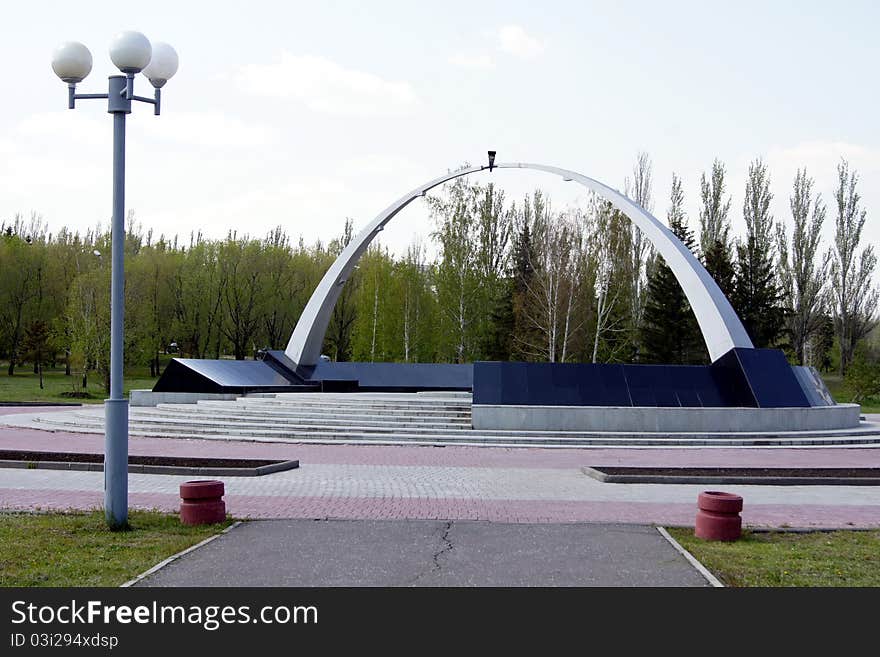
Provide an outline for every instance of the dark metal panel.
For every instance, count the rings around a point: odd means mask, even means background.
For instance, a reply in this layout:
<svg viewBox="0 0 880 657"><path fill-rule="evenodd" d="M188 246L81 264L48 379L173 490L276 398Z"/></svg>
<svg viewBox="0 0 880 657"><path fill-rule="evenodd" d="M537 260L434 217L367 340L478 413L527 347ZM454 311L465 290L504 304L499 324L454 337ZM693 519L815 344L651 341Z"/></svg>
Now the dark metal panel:
<svg viewBox="0 0 880 657"><path fill-rule="evenodd" d="M809 407L810 404L795 374L782 351L775 349L748 349L736 348L731 350L735 355L758 407Z"/></svg>
<svg viewBox="0 0 880 657"><path fill-rule="evenodd" d="M473 364L385 363L331 362L319 362L308 374L310 381L357 381L359 389L363 391L420 391L437 390L470 391L473 385Z"/></svg>
<svg viewBox="0 0 880 657"><path fill-rule="evenodd" d="M291 383L274 369L262 361L244 361L193 359L175 359L171 360L154 387L154 392L200 392L209 393L242 392L246 389L263 388L281 388L290 387Z"/></svg>
<svg viewBox="0 0 880 657"><path fill-rule="evenodd" d="M480 362L474 363L474 404L678 407L754 407L805 406L809 405L791 368L780 351L735 349L710 366L611 364L577 364Z"/></svg>

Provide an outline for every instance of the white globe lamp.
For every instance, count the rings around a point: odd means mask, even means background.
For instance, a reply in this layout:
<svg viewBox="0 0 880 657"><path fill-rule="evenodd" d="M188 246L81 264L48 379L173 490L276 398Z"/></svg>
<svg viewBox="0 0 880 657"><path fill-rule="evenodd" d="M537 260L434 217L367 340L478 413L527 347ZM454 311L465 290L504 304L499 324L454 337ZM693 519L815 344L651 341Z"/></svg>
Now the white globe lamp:
<svg viewBox="0 0 880 657"><path fill-rule="evenodd" d="M166 43L162 42L155 42L152 47L152 54L150 62L142 71L143 75L148 79L155 89L159 89L177 72L179 61L177 53L173 47Z"/></svg>
<svg viewBox="0 0 880 657"><path fill-rule="evenodd" d="M82 81L90 72L92 68L92 57L88 48L80 42L70 41L62 44L54 50L52 58L52 67L57 76L63 81L69 84L76 84Z"/></svg>
<svg viewBox="0 0 880 657"><path fill-rule="evenodd" d="M152 51L151 45L146 36L139 32L133 31L123 31L116 35L111 43L109 51L110 57L114 65L124 73L137 73L144 69L150 62Z"/></svg>

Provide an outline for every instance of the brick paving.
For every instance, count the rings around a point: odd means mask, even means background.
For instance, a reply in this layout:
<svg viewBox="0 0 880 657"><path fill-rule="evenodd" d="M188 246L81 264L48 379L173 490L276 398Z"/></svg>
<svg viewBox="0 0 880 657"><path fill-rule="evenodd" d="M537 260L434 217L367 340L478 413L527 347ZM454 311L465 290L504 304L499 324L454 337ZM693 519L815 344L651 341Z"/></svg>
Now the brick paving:
<svg viewBox="0 0 880 657"><path fill-rule="evenodd" d="M773 449L769 448L610 449L595 448L567 449L285 444L132 437L129 452L141 455L209 456L300 459L301 469L261 477L245 478L225 477L228 509L237 517L290 518L491 520L501 522L611 522L681 525L693 524L697 492L708 487L688 485L602 484L582 474L580 468L587 465L639 465L813 467L880 467L880 449L864 448ZM880 527L880 487L782 486L723 486L745 497L745 525L767 527ZM100 507L103 502L102 473L15 469L0 469L0 508L26 510ZM99 435L41 431L32 429L0 428L0 449L15 449L102 452L104 438ZM178 509L177 485L191 477L130 475L130 500L133 508ZM0 414L16 413L15 407L3 407Z"/></svg>

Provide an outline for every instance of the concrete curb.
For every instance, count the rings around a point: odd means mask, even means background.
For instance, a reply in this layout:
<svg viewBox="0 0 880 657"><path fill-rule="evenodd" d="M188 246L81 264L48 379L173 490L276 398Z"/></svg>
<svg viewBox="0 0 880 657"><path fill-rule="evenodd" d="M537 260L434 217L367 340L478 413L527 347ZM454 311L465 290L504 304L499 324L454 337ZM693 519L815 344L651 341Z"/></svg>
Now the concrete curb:
<svg viewBox="0 0 880 657"><path fill-rule="evenodd" d="M608 474L591 467L582 467L582 472L586 475L603 483L620 484L646 483L653 484L728 484L739 485L800 486L810 485L825 486L880 486L880 478L874 477L780 477L722 476L622 474Z"/></svg>
<svg viewBox="0 0 880 657"><path fill-rule="evenodd" d="M128 581L120 585L120 589L130 587L152 574L160 570L181 557L202 547L229 532L233 529L242 524L242 521L235 521L234 523L222 531L196 544L169 557Z"/></svg>
<svg viewBox="0 0 880 657"><path fill-rule="evenodd" d="M299 468L299 460L289 460L283 462L252 468L206 467L169 466L129 464L128 472L139 474L222 476L244 477L261 476L277 472ZM103 463L47 461L0 460L0 468L15 468L53 470L86 471L103 471Z"/></svg>
<svg viewBox="0 0 880 657"><path fill-rule="evenodd" d="M705 578L712 587L719 588L725 588L725 585L719 580L688 551L684 548L668 533L664 527L658 526L656 528L661 535Z"/></svg>

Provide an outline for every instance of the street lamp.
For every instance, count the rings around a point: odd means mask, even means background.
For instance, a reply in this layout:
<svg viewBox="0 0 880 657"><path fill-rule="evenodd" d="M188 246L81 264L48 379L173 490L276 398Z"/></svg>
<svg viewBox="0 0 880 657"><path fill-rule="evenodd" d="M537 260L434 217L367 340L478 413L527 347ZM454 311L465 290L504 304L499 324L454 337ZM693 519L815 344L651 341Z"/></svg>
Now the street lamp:
<svg viewBox="0 0 880 657"><path fill-rule="evenodd" d="M87 47L77 42L65 42L53 52L52 67L60 79L68 84L68 109L74 109L76 99L108 99L108 112L114 117L113 160L113 209L111 229L111 336L110 399L105 400L105 519L112 529L125 528L128 522L128 402L123 395L124 244L125 118L131 111L131 102L135 100L154 105L154 114L160 115L161 88L178 70L178 57L172 46L159 42L153 44L140 32L122 31L112 40L109 53L112 62L124 75L110 75L108 94L76 94L76 87L92 70L92 57ZM154 88L153 99L134 95L134 76L142 71Z"/></svg>

